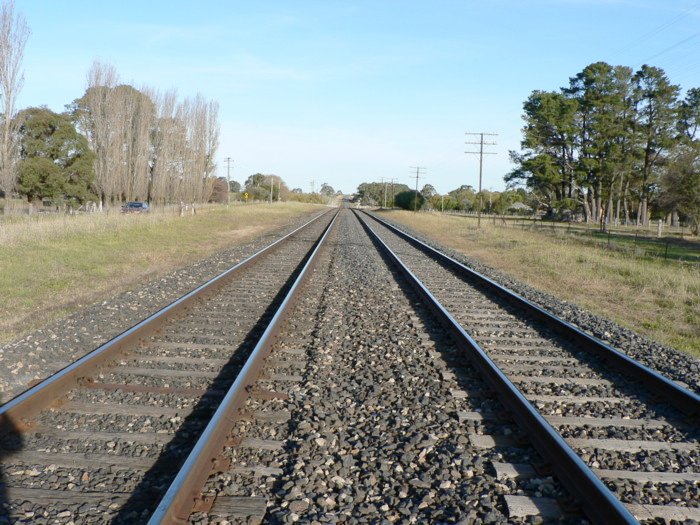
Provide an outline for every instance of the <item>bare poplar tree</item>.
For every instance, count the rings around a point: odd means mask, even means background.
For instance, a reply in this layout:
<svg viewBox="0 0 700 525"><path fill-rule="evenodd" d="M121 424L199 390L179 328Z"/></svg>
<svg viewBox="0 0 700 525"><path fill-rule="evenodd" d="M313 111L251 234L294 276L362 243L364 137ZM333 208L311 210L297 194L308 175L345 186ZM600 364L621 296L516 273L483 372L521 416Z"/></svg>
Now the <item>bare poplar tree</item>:
<svg viewBox="0 0 700 525"><path fill-rule="evenodd" d="M21 64L27 39L30 33L29 29L23 16L15 13L14 2L10 0L3 3L0 9L0 139L0 188L8 197L14 189L17 178L19 154L18 150L19 140L17 132L21 124L15 117L16 99L22 87L24 78L21 69Z"/></svg>
<svg viewBox="0 0 700 525"><path fill-rule="evenodd" d="M213 174L216 167L214 160L218 145L219 136L218 103L212 101L208 102L199 93L194 99L185 101L188 133L188 146L189 158L187 164L189 171L186 178L188 182L188 196L194 201L203 202L209 199L213 186L214 179Z"/></svg>
<svg viewBox="0 0 700 525"><path fill-rule="evenodd" d="M148 194L149 174L149 163L151 156L151 131L155 121L155 105L146 90L140 91L128 86L119 86L116 90L115 107L118 111L119 123L118 128L122 137L117 139L123 144L121 151L123 155L120 190L120 195L127 200L142 200L147 198Z"/></svg>
<svg viewBox="0 0 700 525"><path fill-rule="evenodd" d="M114 150L112 122L111 115L113 111L113 90L118 81L118 76L114 66L95 61L88 72L86 93L82 99L82 109L75 113L76 122L79 130L87 137L90 147L96 153L95 168L95 188L102 202L113 195L115 191L114 176L115 166L111 163Z"/></svg>
<svg viewBox="0 0 700 525"><path fill-rule="evenodd" d="M217 101L208 101L206 110L205 145L205 154L206 158L205 165L205 191L203 197L203 201L208 201L212 194L215 177L214 174L216 170L215 158L219 144L220 126L218 117L219 105Z"/></svg>
<svg viewBox="0 0 700 525"><path fill-rule="evenodd" d="M150 197L153 202L163 204L169 202L179 202L184 199L181 193L182 179L186 145L186 131L182 117L182 106L178 104L176 91L172 90L154 97L158 110L157 121L153 135L153 156L151 162L151 186Z"/></svg>

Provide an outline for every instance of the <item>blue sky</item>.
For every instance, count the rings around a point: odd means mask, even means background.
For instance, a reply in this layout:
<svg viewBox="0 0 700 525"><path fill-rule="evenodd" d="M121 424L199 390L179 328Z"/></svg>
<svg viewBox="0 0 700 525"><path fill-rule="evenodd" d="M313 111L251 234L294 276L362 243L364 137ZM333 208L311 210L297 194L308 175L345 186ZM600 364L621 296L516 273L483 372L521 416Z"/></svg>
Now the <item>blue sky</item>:
<svg viewBox="0 0 700 525"><path fill-rule="evenodd" d="M312 179L352 193L360 182L389 177L411 185L409 166L426 166L426 181L443 193L463 184L478 184L478 157L465 154L465 131L498 133L495 155L485 156L483 188L503 189L503 175L511 169L507 150L519 149L522 103L534 89L557 89L588 64L600 60L633 67L646 63L664 68L672 81L683 88L700 87L700 0L499 0L223 1L83 1L15 0L32 32L25 51L25 82L18 106L44 105L58 112L84 92L87 69L96 58L114 65L124 82L162 89L176 88L181 96L203 95L220 103L221 130L218 170L225 176L224 156L235 159L231 176L240 182L254 172L279 174L289 185L309 191Z"/></svg>

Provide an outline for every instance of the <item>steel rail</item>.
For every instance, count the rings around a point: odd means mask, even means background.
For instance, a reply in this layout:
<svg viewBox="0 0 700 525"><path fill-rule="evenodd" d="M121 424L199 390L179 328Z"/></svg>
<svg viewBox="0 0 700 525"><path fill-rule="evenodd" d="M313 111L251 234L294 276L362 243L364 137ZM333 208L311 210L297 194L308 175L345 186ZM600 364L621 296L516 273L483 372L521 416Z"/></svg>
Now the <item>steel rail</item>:
<svg viewBox="0 0 700 525"><path fill-rule="evenodd" d="M147 525L174 524L185 524L202 489L211 472L214 459L221 453L231 429L240 415L240 411L249 396L249 390L257 380L267 357L270 353L282 327L288 318L301 290L317 263L318 255L338 216L339 210L324 232L303 268L251 353L249 357L187 458L185 462L149 520Z"/></svg>
<svg viewBox="0 0 700 525"><path fill-rule="evenodd" d="M550 465L553 471L565 487L581 502L584 512L594 523L603 525L620 524L630 525L639 523L629 511L591 470L488 356L480 346L452 316L428 289L365 221L361 219L361 224L378 246L398 268L418 294L453 337L458 347L464 351L477 368L519 425L527 432L534 447Z"/></svg>
<svg viewBox="0 0 700 525"><path fill-rule="evenodd" d="M643 383L647 389L655 395L663 396L671 404L683 412L694 417L700 416L700 396L676 383L658 372L646 366L568 322L558 317L519 295L412 236L386 221L362 211L366 214L422 251L450 268L460 277L468 276L513 305L523 309L529 314L542 321L551 329L560 335L578 344L584 349L618 369L622 373Z"/></svg>
<svg viewBox="0 0 700 525"><path fill-rule="evenodd" d="M37 413L68 392L79 380L105 364L116 356L127 347L142 341L175 315L185 311L204 296L215 291L244 269L255 263L264 254L271 252L289 238L327 214L331 211L322 213L201 285L67 366L16 396L0 407L0 437L8 433L23 429L22 420L30 418Z"/></svg>

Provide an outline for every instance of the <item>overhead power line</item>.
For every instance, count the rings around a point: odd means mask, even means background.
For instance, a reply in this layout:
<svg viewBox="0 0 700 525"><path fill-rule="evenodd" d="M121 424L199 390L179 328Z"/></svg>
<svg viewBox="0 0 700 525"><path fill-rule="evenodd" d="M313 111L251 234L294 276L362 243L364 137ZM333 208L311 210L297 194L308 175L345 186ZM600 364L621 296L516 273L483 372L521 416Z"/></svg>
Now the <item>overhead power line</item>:
<svg viewBox="0 0 700 525"><path fill-rule="evenodd" d="M670 20L662 24L647 32L640 35L636 38L617 50L613 52L613 57L617 57L626 51L634 47L641 42L650 40L649 38L662 32L684 19L696 9L698 4L696 1L692 6L680 13Z"/></svg>
<svg viewBox="0 0 700 525"><path fill-rule="evenodd" d="M678 47L699 36L700 36L700 31L695 33L657 53L643 60L642 64L647 62L664 54Z"/></svg>

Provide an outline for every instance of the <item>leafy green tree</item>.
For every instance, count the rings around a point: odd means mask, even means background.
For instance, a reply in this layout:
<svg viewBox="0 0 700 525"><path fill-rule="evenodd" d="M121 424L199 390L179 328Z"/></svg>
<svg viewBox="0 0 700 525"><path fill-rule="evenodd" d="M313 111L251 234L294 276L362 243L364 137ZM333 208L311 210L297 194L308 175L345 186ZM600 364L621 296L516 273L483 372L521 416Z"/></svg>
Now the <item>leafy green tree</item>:
<svg viewBox="0 0 700 525"><path fill-rule="evenodd" d="M229 191L233 193L239 193L241 190L241 184L235 180L231 180L229 186Z"/></svg>
<svg viewBox="0 0 700 525"><path fill-rule="evenodd" d="M637 217L639 223L648 224L650 218L648 208L650 195L655 188L657 182L656 177L659 168L665 161L665 156L677 143L677 98L680 90L678 86L671 84L663 71L659 68L643 65L634 78L636 85L636 126L638 130L641 153L641 161L638 169L640 176L640 199Z"/></svg>
<svg viewBox="0 0 700 525"><path fill-rule="evenodd" d="M661 179L661 203L669 210L677 210L689 224L694 235L698 235L700 228L700 142L697 141L690 145L679 148L669 163L668 169Z"/></svg>
<svg viewBox="0 0 700 525"><path fill-rule="evenodd" d="M318 193L304 193L298 188L294 188L288 195L288 199L292 201L308 203L321 204L325 203L326 198Z"/></svg>
<svg viewBox="0 0 700 525"><path fill-rule="evenodd" d="M529 189L539 208L546 207L550 213L562 209L582 211L587 221L607 220L616 223L624 216L625 223L629 220L632 205L636 206L638 223L648 223L651 206L657 197L659 177L664 171L669 155L681 141L693 141L700 123L700 91L690 89L683 103L678 102L679 87L671 84L663 71L646 65L634 74L630 68L597 62L587 66L570 80L568 86L559 92L534 91L524 104L522 152L509 152L516 167L504 178L510 188L523 185Z"/></svg>
<svg viewBox="0 0 700 525"><path fill-rule="evenodd" d="M245 182L245 187L246 191L250 191L252 188L261 186L265 183L267 178L264 174L257 173L248 177Z"/></svg>
<svg viewBox="0 0 700 525"><path fill-rule="evenodd" d="M408 191L409 189L408 185L404 184L377 183L373 182L371 183L363 183L359 185L356 193L359 201L364 205L383 205L385 192L386 190L387 200L387 206L392 207L392 197L394 197L401 192Z"/></svg>
<svg viewBox="0 0 700 525"><path fill-rule="evenodd" d="M474 210L477 199L476 193L473 187L469 185L463 185L458 188L449 192L449 196L454 200L455 204L452 209L464 211L470 211Z"/></svg>
<svg viewBox="0 0 700 525"><path fill-rule="evenodd" d="M319 193L324 196L329 197L333 196L335 193L335 189L334 191L333 187L326 183L323 183L320 188Z"/></svg>
<svg viewBox="0 0 700 525"><path fill-rule="evenodd" d="M409 190L407 191L402 191L395 195L395 205L403 209L408 210L414 210L417 204L417 209L421 209L421 208L425 202L425 197L421 193L414 190Z"/></svg>
<svg viewBox="0 0 700 525"><path fill-rule="evenodd" d="M577 188L575 177L575 143L577 135L576 117L578 108L578 102L562 93L534 91L524 104L524 117L523 140L520 144L525 153L510 152L511 160L519 166L506 177L505 181L511 185L524 180L530 189L539 193L545 201L549 202L565 196L572 196Z"/></svg>
<svg viewBox="0 0 700 525"><path fill-rule="evenodd" d="M493 212L497 214L505 214L513 203L515 202L514 196L518 194L512 191L506 191L498 194L496 196L492 203L491 207Z"/></svg>
<svg viewBox="0 0 700 525"><path fill-rule="evenodd" d="M685 98L681 103L679 107L679 130L686 139L690 140L699 139L698 134L700 131L700 88L692 88L688 90Z"/></svg>
<svg viewBox="0 0 700 525"><path fill-rule="evenodd" d="M581 189L580 198L587 220L600 221L606 213L612 218L612 201L616 184L629 168L625 163L633 141L631 115L633 108L632 85L632 69L620 66L613 67L604 62L597 62L588 66L570 80L569 87L563 91L577 102L576 127L577 131L576 146L577 159L575 167L578 182ZM560 202L573 195L557 195L556 200Z"/></svg>
<svg viewBox="0 0 700 525"><path fill-rule="evenodd" d="M423 188L421 189L421 193L425 198L429 200L430 199L434 196L437 195L437 192L432 184L425 184Z"/></svg>
<svg viewBox="0 0 700 525"><path fill-rule="evenodd" d="M20 176L17 189L31 201L44 198L82 202L97 199L91 188L95 178L93 166L95 156L88 146L86 139L77 132L70 118L64 114L58 114L44 107L24 109L17 117L22 123L19 129L20 141Z"/></svg>

